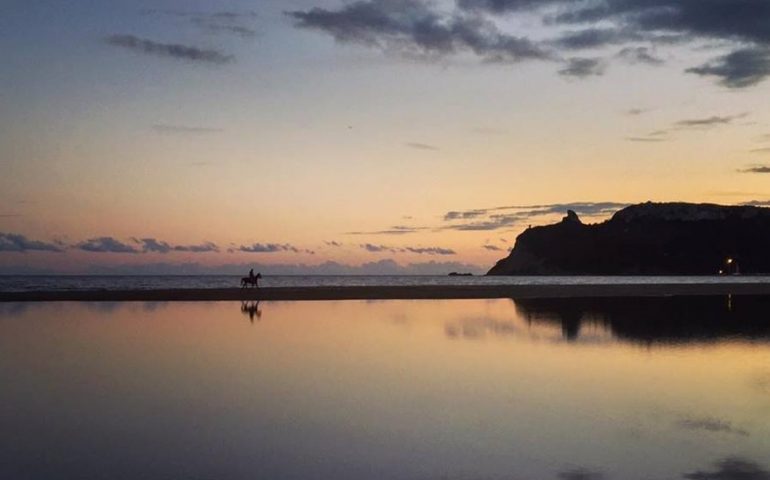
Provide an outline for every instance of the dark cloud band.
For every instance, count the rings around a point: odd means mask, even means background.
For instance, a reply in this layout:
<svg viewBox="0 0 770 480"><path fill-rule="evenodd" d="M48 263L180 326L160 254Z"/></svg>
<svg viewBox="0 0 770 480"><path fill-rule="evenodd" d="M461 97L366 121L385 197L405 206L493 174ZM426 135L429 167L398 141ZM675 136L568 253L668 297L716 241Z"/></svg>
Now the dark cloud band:
<svg viewBox="0 0 770 480"><path fill-rule="evenodd" d="M206 49L202 49L197 47L178 44L161 43L131 35L111 35L105 39L105 42L110 45L127 49L140 53L201 63L217 64L219 65L229 63L234 61L234 57L216 50Z"/></svg>

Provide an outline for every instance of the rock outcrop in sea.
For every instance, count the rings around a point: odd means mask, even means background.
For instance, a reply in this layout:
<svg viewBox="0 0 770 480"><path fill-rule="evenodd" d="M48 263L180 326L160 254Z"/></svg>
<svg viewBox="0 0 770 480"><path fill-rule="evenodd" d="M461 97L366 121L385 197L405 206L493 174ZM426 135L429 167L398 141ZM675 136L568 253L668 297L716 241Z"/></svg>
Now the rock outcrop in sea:
<svg viewBox="0 0 770 480"><path fill-rule="evenodd" d="M615 213L609 220L596 224L584 224L575 212L569 211L559 224L529 228L519 235L509 256L497 262L487 275L714 275L720 273L770 273L770 209L754 206L723 206L711 204L655 203L648 202L627 207Z"/></svg>

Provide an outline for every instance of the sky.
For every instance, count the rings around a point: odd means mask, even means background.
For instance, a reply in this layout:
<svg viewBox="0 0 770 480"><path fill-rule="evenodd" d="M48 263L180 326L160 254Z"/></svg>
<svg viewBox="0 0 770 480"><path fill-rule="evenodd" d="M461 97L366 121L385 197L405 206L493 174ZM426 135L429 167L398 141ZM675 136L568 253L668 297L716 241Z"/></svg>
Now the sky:
<svg viewBox="0 0 770 480"><path fill-rule="evenodd" d="M625 205L647 201L672 201L767 204L770 198L770 3L765 0L205 0L187 1L5 0L0 12L0 273L235 273L252 266L269 273L444 273L455 270L482 273L506 254L524 228L556 222L571 208L586 222L600 222Z"/></svg>

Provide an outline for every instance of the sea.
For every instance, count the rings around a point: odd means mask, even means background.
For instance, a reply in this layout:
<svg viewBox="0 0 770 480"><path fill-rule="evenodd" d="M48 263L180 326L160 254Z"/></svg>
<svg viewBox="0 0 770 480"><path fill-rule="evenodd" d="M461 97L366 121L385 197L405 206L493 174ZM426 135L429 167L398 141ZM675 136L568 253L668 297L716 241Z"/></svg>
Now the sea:
<svg viewBox="0 0 770 480"><path fill-rule="evenodd" d="M632 284L717 284L722 282L737 283L770 283L770 276L560 276L415 276L393 275L347 275L331 276L309 275L266 275L260 281L260 286L275 287L416 286L486 285L495 286L518 285L591 285ZM0 292L39 291L118 290L210 289L239 287L241 277L232 275L201 275L189 276L167 275L160 276L142 275L117 276L67 275L41 276L37 275L0 276Z"/></svg>
<svg viewBox="0 0 770 480"><path fill-rule="evenodd" d="M770 471L770 298L713 296L622 299L531 299L286 302L76 302L0 303L0 480L108 479L113 480L481 480L768 480ZM73 286L231 285L233 278L68 278ZM402 282L511 282L517 279L377 278L294 278L265 280L286 284Z"/></svg>

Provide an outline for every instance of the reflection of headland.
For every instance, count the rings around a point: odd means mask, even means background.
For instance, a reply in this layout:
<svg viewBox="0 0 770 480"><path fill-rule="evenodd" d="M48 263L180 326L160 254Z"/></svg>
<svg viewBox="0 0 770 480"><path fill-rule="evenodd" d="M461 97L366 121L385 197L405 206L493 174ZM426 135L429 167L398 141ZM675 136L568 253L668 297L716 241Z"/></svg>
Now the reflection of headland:
<svg viewBox="0 0 770 480"><path fill-rule="evenodd" d="M579 336L583 325L599 325L609 330L615 337L638 343L671 343L715 341L731 338L755 340L770 340L770 297L707 296L703 297L663 297L515 299L516 308L522 318L531 323L555 323L560 325L565 339L576 340Z"/></svg>

